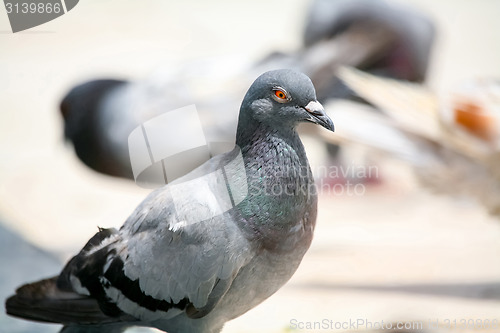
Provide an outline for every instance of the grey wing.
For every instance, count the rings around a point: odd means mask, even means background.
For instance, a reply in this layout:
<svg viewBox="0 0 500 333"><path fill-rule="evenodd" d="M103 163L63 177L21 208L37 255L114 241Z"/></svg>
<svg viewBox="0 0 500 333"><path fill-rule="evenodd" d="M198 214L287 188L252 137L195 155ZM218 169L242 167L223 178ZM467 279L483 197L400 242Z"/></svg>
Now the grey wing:
<svg viewBox="0 0 500 333"><path fill-rule="evenodd" d="M128 239L127 244L111 261L104 276L111 284L107 290L108 296L113 299L121 310L143 320L152 320L172 317L185 310L190 317L200 317L210 312L225 294L238 272L251 258L251 250L246 239L241 235L236 225L228 222L221 216L202 222L186 225L176 230L164 229L160 231L152 229L134 235Z"/></svg>

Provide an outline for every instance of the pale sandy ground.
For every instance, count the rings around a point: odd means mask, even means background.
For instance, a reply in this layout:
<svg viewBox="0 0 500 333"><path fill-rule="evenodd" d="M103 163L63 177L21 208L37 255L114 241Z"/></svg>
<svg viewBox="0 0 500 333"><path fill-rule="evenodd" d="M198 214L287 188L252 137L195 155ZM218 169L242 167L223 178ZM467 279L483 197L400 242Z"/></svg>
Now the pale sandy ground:
<svg viewBox="0 0 500 333"><path fill-rule="evenodd" d="M0 11L0 216L5 225L36 245L54 253L63 260L79 249L96 230L96 226L118 226L148 192L130 183L96 174L82 166L62 140L62 129L56 110L60 97L71 85L86 79L111 76L131 78L145 77L158 68L192 59L232 54L255 58L269 50L292 50L298 47L303 15L309 1L227 1L204 2L191 0L177 3L164 1L95 1L85 0L65 16L24 33L11 34L5 10ZM398 163L392 161L381 164L384 185L369 188L363 196L322 196L316 237L298 272L286 286L262 305L228 324L223 332L285 332L291 330L289 321L312 322L326 319L340 322L361 319L373 322L407 320L424 321L474 319L500 319L500 222L486 215L482 208L471 202L432 195L420 189ZM436 17L440 35L431 66L430 86L438 91L446 91L463 79L479 76L500 76L500 2L495 0L419 1L413 3ZM2 261L0 275L14 277L21 283L58 271L52 260L53 270L27 269L25 276L11 272L27 258L20 258L18 249L3 246ZM40 326L16 326L16 321L0 313L0 332L41 332ZM310 155L319 155L314 142L308 142ZM312 330L302 332L346 331L346 329ZM317 165L322 163L321 158L312 158Z"/></svg>

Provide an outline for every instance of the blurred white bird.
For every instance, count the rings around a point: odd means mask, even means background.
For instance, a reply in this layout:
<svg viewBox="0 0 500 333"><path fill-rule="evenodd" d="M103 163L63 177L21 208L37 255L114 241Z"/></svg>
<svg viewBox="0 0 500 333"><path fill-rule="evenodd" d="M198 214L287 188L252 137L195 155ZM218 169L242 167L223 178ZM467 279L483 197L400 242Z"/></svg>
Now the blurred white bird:
<svg viewBox="0 0 500 333"><path fill-rule="evenodd" d="M339 77L354 91L382 112L370 112L372 107L355 103L346 104L332 103L326 108L335 117L338 127L335 138L322 132L323 138L331 142L341 141L358 143L408 162L423 185L437 192L452 195L466 195L479 201L493 214L500 215L500 85L498 80L486 80L472 81L449 96L446 103L421 85L377 77L351 68L341 68L338 73Z"/></svg>

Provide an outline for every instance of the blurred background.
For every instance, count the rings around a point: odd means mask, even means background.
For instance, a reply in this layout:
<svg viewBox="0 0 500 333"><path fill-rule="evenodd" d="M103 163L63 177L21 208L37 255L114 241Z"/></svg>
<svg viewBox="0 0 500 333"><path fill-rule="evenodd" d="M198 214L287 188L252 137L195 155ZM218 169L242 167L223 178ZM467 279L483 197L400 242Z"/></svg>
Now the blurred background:
<svg viewBox="0 0 500 333"><path fill-rule="evenodd" d="M414 92L422 93L433 118L453 104L454 93L473 79L494 79L491 101L485 108L496 128L500 71L500 2L493 0L402 0L389 2L428 18L435 28L428 34L430 49L423 77L415 78L386 74L382 75L418 82L400 91L396 82L379 82L350 71L350 88L363 98L363 106L338 103L326 94L322 101L335 123L340 140L303 127L304 141L313 170L335 166L339 170L377 170L372 175L318 177L319 184L359 184L364 191L353 194L328 190L321 191L315 240L298 271L287 285L260 306L227 324L223 332L314 332L323 330L293 328L292 322L343 321L362 319L374 322L439 322L438 330L500 332L500 328L446 328L444 320L500 320L500 223L496 207L500 199L496 131L486 141L460 134L450 139L439 123L432 134L398 125L396 115L389 124L399 130L397 138L404 137L401 149L413 152L411 159L382 148L393 139L377 133L365 116L339 116L352 108L368 108L378 122L383 108L415 102ZM6 12L0 9L0 294L3 300L21 284L58 273L64 263L97 231L97 227L119 227L148 192L130 180L95 172L79 160L71 143L64 139L64 125L58 105L71 88L90 79L109 78L139 82L175 82L180 67L189 87L197 86L195 102L203 103L211 93L240 102L249 83L259 75L259 68L294 66L313 74L325 71L312 65L324 62L325 49L343 44L312 46L304 42L304 36L315 2L310 0L272 1L150 1L86 0L58 19L23 32L12 34ZM58 326L29 323L5 316L3 309L0 315L0 332L57 332ZM339 57L325 63L337 62L368 70L370 64ZM349 127L373 135L361 139ZM215 124L224 123L223 117L214 113L211 120ZM377 99L379 89L385 90L388 98ZM357 103L360 99L351 90L347 95ZM421 114L417 102L411 111ZM373 146L376 138L382 138L376 150ZM440 171L427 177L429 168ZM356 47L344 51L358 53ZM427 123L415 118L416 125ZM455 184L465 187L455 191Z"/></svg>

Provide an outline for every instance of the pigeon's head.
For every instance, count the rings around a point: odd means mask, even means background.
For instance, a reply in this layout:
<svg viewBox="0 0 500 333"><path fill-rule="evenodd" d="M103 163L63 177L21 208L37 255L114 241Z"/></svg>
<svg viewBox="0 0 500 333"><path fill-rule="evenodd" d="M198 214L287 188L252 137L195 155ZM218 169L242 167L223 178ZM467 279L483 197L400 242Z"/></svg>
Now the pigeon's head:
<svg viewBox="0 0 500 333"><path fill-rule="evenodd" d="M267 72L258 77L249 89L243 101L240 113L240 120L244 119L248 122L251 119L262 124L268 125L273 128L288 127L294 127L301 122L311 122L320 125L329 130L334 131L334 125L331 119L325 114L323 106L317 100L315 90L311 80L304 74L288 69L281 69Z"/></svg>

